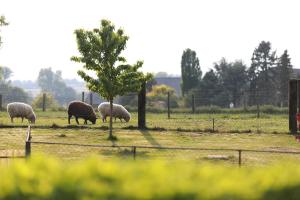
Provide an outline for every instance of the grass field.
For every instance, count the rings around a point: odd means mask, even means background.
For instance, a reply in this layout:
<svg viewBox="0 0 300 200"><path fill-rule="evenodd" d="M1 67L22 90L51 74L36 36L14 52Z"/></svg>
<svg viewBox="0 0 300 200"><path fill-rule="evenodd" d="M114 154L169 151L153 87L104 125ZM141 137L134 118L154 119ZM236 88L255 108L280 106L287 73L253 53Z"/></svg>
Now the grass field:
<svg viewBox="0 0 300 200"><path fill-rule="evenodd" d="M256 114L177 114L171 114L171 119L168 119L166 114L147 113L147 127L151 129L159 128L176 131L205 132L211 132L213 131L223 133L253 133L257 132L266 133L288 133L288 115L270 115L262 114L258 120ZM53 126L66 127L68 126L67 119L67 112L37 112L37 120L34 126L39 127L43 126L48 127ZM21 119L16 119L14 124L12 124L6 112L0 112L0 123L3 127L12 125L17 126L25 125L27 123L21 123ZM129 123L121 123L118 119L113 128L124 128L132 126L137 127L137 114L133 112L132 119ZM101 119L98 119L96 125L88 125L88 127L95 128L103 127L104 128L108 126L108 123L103 123ZM75 119L71 119L71 124L76 125ZM83 124L83 120L79 120L82 126Z"/></svg>
<svg viewBox="0 0 300 200"><path fill-rule="evenodd" d="M260 119L256 119L254 115L246 114L218 114L214 115L202 114L173 114L169 120L165 114L147 114L147 126L149 129L142 131L135 129L137 122L137 115L133 112L132 119L129 123L122 123L118 121L114 124L114 133L119 139L113 143L107 139L108 132L107 128L108 124L98 120L97 125L90 125L82 126L83 120L80 120L81 125L76 127L74 118L72 121L72 126L67 125L66 112L37 112L37 123L32 128L32 141L61 142L88 144L142 146L158 146L162 147L166 146L189 147L223 149L241 149L264 150L295 151L300 151L300 145L295 139L295 137L288 134L287 125L287 116L283 115L262 115ZM132 157L131 148L97 148L77 146L49 145L32 144L32 153L43 153L55 155L62 158L69 159L74 159L85 157L91 153L100 154L107 157L114 155ZM21 119L16 119L14 124L11 123L6 112L1 112L0 117L0 123L2 127L0 130L0 155L24 155L24 144L27 122L21 123ZM203 160L209 155L225 157L226 162L232 162L236 163L238 155L236 151L197 151L167 150L137 149L137 158L177 158ZM258 163L294 158L300 159L298 155L288 156L281 154L268 154L243 152L243 162L247 162L254 161ZM215 132L212 134L212 121L213 117L215 124Z"/></svg>

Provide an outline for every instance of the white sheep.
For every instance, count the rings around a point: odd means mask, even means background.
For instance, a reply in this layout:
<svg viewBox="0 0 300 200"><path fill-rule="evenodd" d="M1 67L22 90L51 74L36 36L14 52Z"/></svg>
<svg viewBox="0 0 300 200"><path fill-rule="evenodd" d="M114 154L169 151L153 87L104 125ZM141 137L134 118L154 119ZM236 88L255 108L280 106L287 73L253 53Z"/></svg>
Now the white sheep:
<svg viewBox="0 0 300 200"><path fill-rule="evenodd" d="M12 124L13 122L13 118L16 118L21 117L22 119L22 123L24 118L28 119L29 122L34 123L35 123L36 117L36 116L31 106L27 104L19 102L15 102L7 104L7 111L11 119Z"/></svg>
<svg viewBox="0 0 300 200"><path fill-rule="evenodd" d="M119 118L121 121L121 123L123 118L127 123L130 120L131 116L130 114L122 105L118 104L113 104L112 118L113 117L114 117L116 122L116 118ZM98 110L102 118L103 123L105 120L106 122L106 117L109 116L110 116L110 103L108 102L103 102L98 106Z"/></svg>

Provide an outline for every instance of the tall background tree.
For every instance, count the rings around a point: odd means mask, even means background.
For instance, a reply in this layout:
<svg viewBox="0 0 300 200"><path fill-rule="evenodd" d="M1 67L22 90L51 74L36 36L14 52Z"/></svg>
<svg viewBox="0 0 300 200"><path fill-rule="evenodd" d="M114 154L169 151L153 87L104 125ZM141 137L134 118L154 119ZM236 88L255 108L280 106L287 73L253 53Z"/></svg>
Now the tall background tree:
<svg viewBox="0 0 300 200"><path fill-rule="evenodd" d="M287 50L285 50L278 60L278 66L277 64L278 70L278 78L279 82L278 86L279 94L280 105L283 106L287 106L288 104L288 86L289 80L291 76L292 70L293 67L291 63L291 59L289 55Z"/></svg>
<svg viewBox="0 0 300 200"><path fill-rule="evenodd" d="M249 99L251 105L258 104L274 104L274 100L276 99L276 60L277 60L276 56L276 52L271 50L271 43L269 42L262 41L256 49L254 50L251 61L251 65L248 71L248 75L250 83L250 95Z"/></svg>
<svg viewBox="0 0 300 200"><path fill-rule="evenodd" d="M40 70L37 81L40 88L41 88L42 92L51 93L60 105L66 105L71 101L76 99L76 91L72 88L67 86L63 79L62 80L62 75L61 71L59 71L53 72L51 68L44 68Z"/></svg>
<svg viewBox="0 0 300 200"><path fill-rule="evenodd" d="M78 75L85 80L87 86L90 90L99 94L110 102L110 112L112 111L114 98L119 95L124 95L130 92L135 92L140 90L143 82L147 80L150 76L146 76L137 70L142 67L143 62L139 61L136 64L132 65L127 64L125 57L121 56L122 51L126 48L126 44L129 38L122 29L115 30L115 26L108 20L102 20L100 27L92 30L87 30L79 29L75 31L75 33L77 40L78 49L81 55L72 57L71 60L83 64L83 68L87 70L79 70ZM109 139L114 139L112 132L112 115L110 114L109 135ZM94 74L92 76L86 71L89 71Z"/></svg>
<svg viewBox="0 0 300 200"><path fill-rule="evenodd" d="M222 58L219 63L215 63L214 67L218 76L219 82L220 85L222 90L223 95L222 93L219 97L223 97L223 99L219 99L219 103L220 105L222 101L225 105L229 105L231 103L232 103L236 106L238 106L241 102L244 96L244 92L246 88L247 84L247 80L246 65L241 61L237 61L229 63L227 62L225 58Z"/></svg>
<svg viewBox="0 0 300 200"><path fill-rule="evenodd" d="M199 60L196 55L196 52L190 49L185 49L182 55L181 66L182 84L181 82L182 94L183 96L190 90L193 88L197 87L201 79L202 73L202 72L200 68Z"/></svg>

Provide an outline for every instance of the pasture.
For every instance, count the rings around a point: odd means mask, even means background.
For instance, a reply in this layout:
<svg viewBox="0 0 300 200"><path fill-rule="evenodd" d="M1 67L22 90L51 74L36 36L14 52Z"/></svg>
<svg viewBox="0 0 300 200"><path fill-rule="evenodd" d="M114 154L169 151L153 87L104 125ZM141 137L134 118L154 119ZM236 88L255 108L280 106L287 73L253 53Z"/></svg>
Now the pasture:
<svg viewBox="0 0 300 200"><path fill-rule="evenodd" d="M300 151L300 144L296 141L294 136L288 134L288 121L286 115L269 115L263 114L258 120L255 115L247 114L173 114L169 120L166 114L147 113L147 130L137 130L137 113L132 113L132 120L128 123L122 123L118 120L113 124L114 128L114 134L119 139L114 142L107 140L108 132L108 122L103 123L99 118L95 126L93 124L83 125L83 120L79 120L81 124L77 126L73 118L70 126L67 122L66 112L61 111L51 112L37 112L37 119L36 124L32 126L32 141L38 141L59 143L92 144L123 146L150 146L163 147L168 146L219 149L244 149L270 151ZM132 149L128 147L116 148L101 148L72 145L54 145L38 144L32 143L32 154L43 153L57 156L66 160L72 160L85 157L91 154L99 154L105 157L110 157L116 155L123 157L132 157L131 153ZM5 112L1 112L0 119L0 123L2 127L0 130L0 140L1 138L0 151L0 155L24 155L24 144L27 122L21 123L21 119L17 119L13 125ZM144 149L137 149L136 159L149 158L163 158L167 159L174 158L200 160L205 160L209 155L225 157L225 163L236 163L238 155L236 151L195 151ZM261 164L292 159L300 159L298 155L290 155L267 153L257 153L245 152L243 155L243 163L250 163ZM212 124L214 120L214 129Z"/></svg>

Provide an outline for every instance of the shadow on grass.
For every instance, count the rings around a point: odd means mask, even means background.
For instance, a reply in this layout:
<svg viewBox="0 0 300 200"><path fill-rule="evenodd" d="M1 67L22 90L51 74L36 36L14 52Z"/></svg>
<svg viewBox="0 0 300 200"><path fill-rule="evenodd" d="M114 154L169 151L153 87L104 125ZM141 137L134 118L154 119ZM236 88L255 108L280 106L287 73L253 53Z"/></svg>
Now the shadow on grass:
<svg viewBox="0 0 300 200"><path fill-rule="evenodd" d="M144 130L140 130L140 131L147 141L153 146L161 147L161 146L153 137L147 129L142 129Z"/></svg>
<svg viewBox="0 0 300 200"><path fill-rule="evenodd" d="M127 157L133 157L133 153L132 149L128 148L123 149L119 148L114 148L116 149L109 149L101 150L100 153L101 154L105 156L110 156ZM146 157L150 157L149 156L147 151L143 151L139 150L136 152L136 156Z"/></svg>

